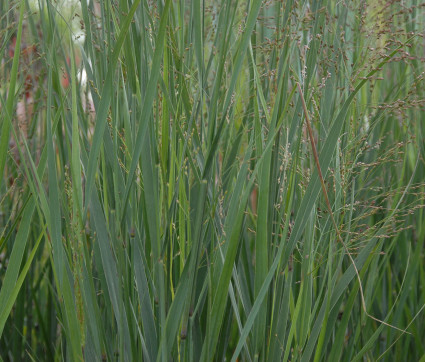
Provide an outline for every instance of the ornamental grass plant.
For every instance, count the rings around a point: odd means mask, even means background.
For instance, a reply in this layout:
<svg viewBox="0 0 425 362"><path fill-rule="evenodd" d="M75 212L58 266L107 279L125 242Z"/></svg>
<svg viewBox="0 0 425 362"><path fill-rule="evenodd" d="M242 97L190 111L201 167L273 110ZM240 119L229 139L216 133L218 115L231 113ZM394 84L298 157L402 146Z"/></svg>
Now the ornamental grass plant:
<svg viewBox="0 0 425 362"><path fill-rule="evenodd" d="M180 0L59 1L42 0L2 0L0 9L0 361L27 361L425 361L425 148L425 4L417 0L304 0L300 1Z"/></svg>

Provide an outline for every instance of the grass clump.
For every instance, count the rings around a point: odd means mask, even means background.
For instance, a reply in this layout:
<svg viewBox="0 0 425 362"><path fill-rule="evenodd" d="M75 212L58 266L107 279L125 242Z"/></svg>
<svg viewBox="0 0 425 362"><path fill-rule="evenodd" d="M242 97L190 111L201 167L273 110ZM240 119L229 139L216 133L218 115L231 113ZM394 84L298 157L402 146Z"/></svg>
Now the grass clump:
<svg viewBox="0 0 425 362"><path fill-rule="evenodd" d="M263 360L420 360L425 356L424 307L425 170L424 165L424 40L425 6L415 0L401 2L365 1L184 1L54 2L2 1L0 93L1 106L0 185L0 355L3 360Z"/></svg>

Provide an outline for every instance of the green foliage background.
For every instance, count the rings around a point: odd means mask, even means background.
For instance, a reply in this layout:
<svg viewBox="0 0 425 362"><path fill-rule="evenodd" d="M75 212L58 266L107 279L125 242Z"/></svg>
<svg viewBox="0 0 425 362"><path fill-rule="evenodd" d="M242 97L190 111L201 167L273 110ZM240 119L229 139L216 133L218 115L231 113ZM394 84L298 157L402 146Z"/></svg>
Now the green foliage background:
<svg viewBox="0 0 425 362"><path fill-rule="evenodd" d="M0 154L0 357L5 361L38 360L252 361L393 360L425 361L425 268L424 259L425 221L424 113L425 5L419 1L340 1L136 0L64 2L41 0L34 2L4 0L0 6L0 110L1 133ZM314 139L310 139L306 127L302 96L306 102ZM313 142L317 148L322 179L312 149ZM322 186L322 181L332 209L328 208Z"/></svg>

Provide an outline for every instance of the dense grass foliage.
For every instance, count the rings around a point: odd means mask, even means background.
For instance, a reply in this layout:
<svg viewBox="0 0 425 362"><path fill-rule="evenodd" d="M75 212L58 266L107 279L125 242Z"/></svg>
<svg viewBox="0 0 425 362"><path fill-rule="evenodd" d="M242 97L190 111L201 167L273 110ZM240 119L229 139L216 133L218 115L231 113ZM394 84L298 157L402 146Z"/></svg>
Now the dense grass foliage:
<svg viewBox="0 0 425 362"><path fill-rule="evenodd" d="M425 80L425 4L420 1L353 0L251 1L225 0L134 0L73 2L5 0L0 3L0 138L0 356L3 360L134 361L287 361L425 360L425 275L424 252L425 230Z"/></svg>

